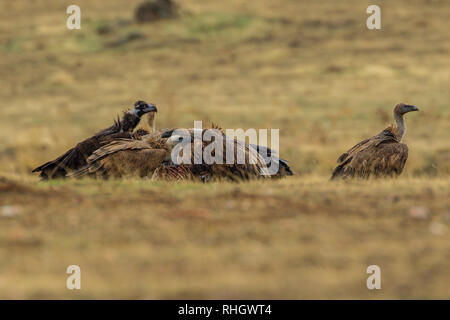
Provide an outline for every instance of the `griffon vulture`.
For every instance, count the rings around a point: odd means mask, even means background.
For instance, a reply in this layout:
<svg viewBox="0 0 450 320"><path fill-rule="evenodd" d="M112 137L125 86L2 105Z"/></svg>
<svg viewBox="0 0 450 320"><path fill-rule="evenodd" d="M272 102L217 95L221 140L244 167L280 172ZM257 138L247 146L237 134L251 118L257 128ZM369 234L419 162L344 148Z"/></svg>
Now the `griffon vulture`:
<svg viewBox="0 0 450 320"><path fill-rule="evenodd" d="M79 143L65 153L54 160L48 162L34 169L32 172L40 172L41 179L49 179L62 178L66 176L68 170L76 170L84 166L88 157L96 150L109 141L119 138L133 138L133 131L139 123L142 116L148 113L154 118L154 114L157 110L156 106L142 101L138 101L134 103L134 108L124 113L122 119L118 119L112 126L97 133L93 136Z"/></svg>
<svg viewBox="0 0 450 320"><path fill-rule="evenodd" d="M175 155L177 158L175 165L180 166L188 171L192 179L199 179L205 182L212 180L223 180L238 181L269 177L266 162L256 149L236 139L232 139L226 136L220 128L213 126L212 129L215 134L211 141L204 141L207 139L202 139L206 131L211 129L176 129L166 131L161 138L169 137L174 134L180 135L184 138L189 137L190 149L190 156L189 163L182 163L183 154ZM211 156L220 160L212 162L205 159L205 151L216 139L216 137L222 141L221 149L217 149L211 148ZM232 157L232 162L227 163L227 149ZM244 156L241 162L239 160L239 154ZM154 175L158 178L158 170ZM182 148L183 144L178 147Z"/></svg>
<svg viewBox="0 0 450 320"><path fill-rule="evenodd" d="M394 111L394 117L396 122L396 126L390 126L377 135L362 141L340 156L337 161L338 165L333 171L331 179L344 178L363 178L389 176L397 176L401 174L408 157L408 148L406 144L401 143L403 137L405 133L406 129L403 117L406 113L419 110L416 106L400 103L395 106Z"/></svg>

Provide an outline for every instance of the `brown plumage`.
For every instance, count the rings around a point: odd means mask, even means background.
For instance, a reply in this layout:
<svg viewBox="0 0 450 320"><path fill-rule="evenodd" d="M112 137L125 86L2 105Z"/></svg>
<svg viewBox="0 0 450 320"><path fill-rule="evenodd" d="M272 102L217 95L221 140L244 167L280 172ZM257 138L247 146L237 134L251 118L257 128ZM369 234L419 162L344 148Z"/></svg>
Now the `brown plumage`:
<svg viewBox="0 0 450 320"><path fill-rule="evenodd" d="M273 178L281 178L287 176L292 176L293 173L288 163L288 161L277 157L276 152L271 149L270 148L258 145L250 144L251 147L255 149L264 160L267 167L271 168L274 163L277 165L278 169L275 173L270 176Z"/></svg>
<svg viewBox="0 0 450 320"><path fill-rule="evenodd" d="M337 161L338 165L334 170L331 179L344 178L367 178L372 177L395 176L400 175L402 172L408 157L408 147L401 142L406 130L404 122L403 115L409 112L419 110L417 107L400 103L394 109L394 117L396 121L396 127L390 126L377 135L362 141L340 156Z"/></svg>
<svg viewBox="0 0 450 320"><path fill-rule="evenodd" d="M145 117L145 121L141 121L140 125L136 128L135 133L134 135L136 139L142 139L149 138L152 140L157 140L155 141L161 140L163 135L166 135L167 132L171 132L175 129L156 129L155 120L155 116L156 116L155 112L149 112Z"/></svg>
<svg viewBox="0 0 450 320"><path fill-rule="evenodd" d="M275 161L277 171L270 174L270 178L279 178L287 176L292 176L293 174L288 164L288 161L277 157L274 151L267 147L235 141L237 143L246 150L247 158L248 158L249 151L254 156L259 153L257 158L261 163L267 172L263 172L266 176L268 172L270 172L269 168L272 169ZM237 179L242 179L247 180L249 177L260 176L259 172L256 176L253 172L248 175L248 170L254 167L250 166L232 166L216 165L216 167L196 165L191 168L193 171L205 173L205 177L209 177L207 172L214 169L226 172L225 176L232 180ZM171 135L175 129L165 129L165 132L163 132L162 137L167 137ZM212 124L211 129L219 130L223 135L226 138L221 127L216 124ZM216 173L215 176L223 177L225 175ZM234 175L229 175L230 171L234 171ZM227 152L225 148L223 152ZM201 176L203 174L195 174Z"/></svg>
<svg viewBox="0 0 450 320"><path fill-rule="evenodd" d="M151 177L154 170L160 166L164 161L170 159L170 152L174 144L178 143L178 138L174 136L164 141L156 141L149 138L145 138L141 140L125 139L117 139L98 149L87 159L87 165L68 176L78 178L88 176L101 178L146 177Z"/></svg>
<svg viewBox="0 0 450 320"><path fill-rule="evenodd" d="M133 131L139 123L142 116L147 113L155 113L157 110L153 104L148 104L143 101L138 101L134 104L134 108L124 113L122 119L118 119L112 126L97 133L93 136L79 143L65 153L54 160L48 162L34 169L32 172L40 172L41 179L49 179L64 178L67 174L69 170L76 170L86 165L88 157L96 150L106 143L115 139L122 138L134 138Z"/></svg>
<svg viewBox="0 0 450 320"><path fill-rule="evenodd" d="M239 181L269 177L265 161L254 148L236 139L232 139L226 136L221 129L214 125L212 129L223 142L223 149L212 152L212 156L222 160L223 163L208 163L204 156L204 150L214 141L201 141L206 130L196 129L176 129L172 131L167 131L163 137L177 135L184 137L190 136L190 159L189 163L183 163L181 159L183 156L182 152L176 155L175 164L178 164L189 172L192 179L198 179L205 182L212 180L220 180ZM226 154L227 150L234 150L233 157L233 163L226 164ZM238 151L245 155L244 163L238 163ZM201 154L195 152L197 145L199 150L203 150ZM196 131L200 138L196 139ZM183 146L182 142L179 147Z"/></svg>

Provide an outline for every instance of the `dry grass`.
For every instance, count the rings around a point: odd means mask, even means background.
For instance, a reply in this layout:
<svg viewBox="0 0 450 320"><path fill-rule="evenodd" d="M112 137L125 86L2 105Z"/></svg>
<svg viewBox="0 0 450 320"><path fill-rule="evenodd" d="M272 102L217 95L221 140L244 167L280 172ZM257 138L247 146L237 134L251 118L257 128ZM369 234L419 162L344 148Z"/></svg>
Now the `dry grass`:
<svg viewBox="0 0 450 320"><path fill-rule="evenodd" d="M5 1L0 4L0 96L1 100L0 174L14 180L0 182L0 206L13 206L14 216L0 216L0 298L9 298L337 298L449 298L449 232L450 118L449 107L450 39L448 19L450 5L449 1L381 1L383 31L368 31L365 27L367 1L207 1L183 1L181 18L144 25L131 24L132 8L140 1L78 2L82 10L82 31L69 31L65 27L67 1ZM194 120L219 123L223 128L280 128L281 156L289 159L298 177L275 182L253 182L249 184L169 184L144 181L76 181L41 183L29 173L31 168L55 156L87 135L109 125L115 115L138 99L151 100L159 106L157 126L192 126ZM411 152L404 175L398 180L330 184L327 180L339 153L361 139L379 132L390 122L393 104L402 101L418 105L422 112L408 115L406 140ZM65 268L70 264L80 264L83 274L83 289L78 293L65 290ZM371 293L365 286L365 269L370 263L382 266L383 290ZM131 32L139 32L145 37L117 47L113 44ZM410 208L425 206L430 214L422 220L409 216ZM110 34L101 35L96 32L101 26L113 26Z"/></svg>
<svg viewBox="0 0 450 320"><path fill-rule="evenodd" d="M311 177L272 182L255 182L247 184L193 184L149 183L145 181L112 181L106 184L89 181L70 181L54 185L30 183L26 187L2 183L1 203L16 206L16 216L0 218L0 257L2 273L0 289L2 298L315 298L448 298L450 247L448 227L450 220L448 202L450 185L448 180L405 179L394 181L339 183L330 184L321 177ZM73 263L82 268L82 290L76 293L65 289L65 268ZM382 267L382 291L372 292L365 287L366 269L371 263ZM424 206L430 211L422 218L412 218L410 208Z"/></svg>

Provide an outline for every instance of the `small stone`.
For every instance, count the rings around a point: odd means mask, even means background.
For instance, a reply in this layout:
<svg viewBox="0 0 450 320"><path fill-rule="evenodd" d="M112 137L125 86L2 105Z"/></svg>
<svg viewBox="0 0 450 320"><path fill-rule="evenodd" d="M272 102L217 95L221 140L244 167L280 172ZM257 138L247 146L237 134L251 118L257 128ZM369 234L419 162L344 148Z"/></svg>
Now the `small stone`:
<svg viewBox="0 0 450 320"><path fill-rule="evenodd" d="M388 201L389 201L393 203L397 203L400 199L401 198L397 195L389 195L388 197Z"/></svg>
<svg viewBox="0 0 450 320"><path fill-rule="evenodd" d="M431 222L429 228L430 232L435 235L442 235L446 234L447 230L447 226L441 223L437 222Z"/></svg>
<svg viewBox="0 0 450 320"><path fill-rule="evenodd" d="M226 209L230 210L235 208L236 206L236 205L235 201L231 200L227 201L226 200L225 207Z"/></svg>
<svg viewBox="0 0 450 320"><path fill-rule="evenodd" d="M135 20L139 23L153 22L157 20L170 18L176 16L177 7L173 0L146 0L138 6L135 10Z"/></svg>
<svg viewBox="0 0 450 320"><path fill-rule="evenodd" d="M3 206L2 207L1 213L2 217L12 217L17 215L21 213L22 209L22 208L18 206L14 206L7 205Z"/></svg>
<svg viewBox="0 0 450 320"><path fill-rule="evenodd" d="M429 217L430 213L429 209L425 207L421 206L416 206L418 207L412 207L410 208L409 213L410 217L417 219L426 219Z"/></svg>

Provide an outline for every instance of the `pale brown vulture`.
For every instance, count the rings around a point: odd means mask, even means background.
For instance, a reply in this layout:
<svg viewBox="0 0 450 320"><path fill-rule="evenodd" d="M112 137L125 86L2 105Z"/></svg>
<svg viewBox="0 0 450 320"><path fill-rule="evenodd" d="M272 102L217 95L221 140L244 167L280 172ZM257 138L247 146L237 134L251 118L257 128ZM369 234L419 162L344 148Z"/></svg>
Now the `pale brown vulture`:
<svg viewBox="0 0 450 320"><path fill-rule="evenodd" d="M333 171L331 179L344 178L362 178L392 176L397 176L401 174L408 157L408 149L407 145L401 142L406 130L403 116L407 113L420 110L415 106L401 103L395 106L394 111L394 117L396 122L396 126L390 126L377 135L362 141L340 156L337 161L338 165Z"/></svg>
<svg viewBox="0 0 450 320"><path fill-rule="evenodd" d="M98 149L87 159L87 165L80 169L69 175L69 177L81 178L87 176L101 178L119 178L130 177L151 178L155 169L162 165L164 161L169 162L172 149L177 143L182 141L181 137L175 135L170 138L158 141L154 140L149 137L144 137L140 140L128 139L117 139Z"/></svg>

